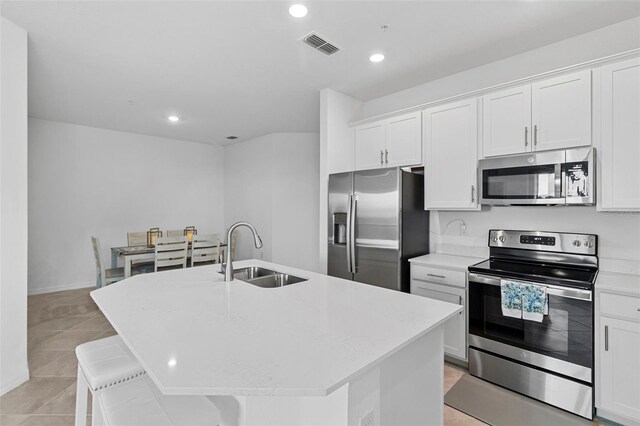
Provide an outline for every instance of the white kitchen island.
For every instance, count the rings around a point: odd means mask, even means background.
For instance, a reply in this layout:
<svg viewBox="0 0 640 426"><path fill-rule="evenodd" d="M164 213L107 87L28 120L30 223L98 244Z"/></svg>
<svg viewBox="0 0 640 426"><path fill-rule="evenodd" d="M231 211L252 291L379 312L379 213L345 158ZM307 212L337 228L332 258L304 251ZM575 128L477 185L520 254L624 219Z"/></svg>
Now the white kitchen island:
<svg viewBox="0 0 640 426"><path fill-rule="evenodd" d="M443 323L462 309L455 305L256 260L234 262L234 267L259 266L307 278L304 282L277 288L261 288L239 280L225 283L217 265L139 275L92 292L92 297L160 390L167 395L208 395L220 412L222 425L410 425L443 424Z"/></svg>

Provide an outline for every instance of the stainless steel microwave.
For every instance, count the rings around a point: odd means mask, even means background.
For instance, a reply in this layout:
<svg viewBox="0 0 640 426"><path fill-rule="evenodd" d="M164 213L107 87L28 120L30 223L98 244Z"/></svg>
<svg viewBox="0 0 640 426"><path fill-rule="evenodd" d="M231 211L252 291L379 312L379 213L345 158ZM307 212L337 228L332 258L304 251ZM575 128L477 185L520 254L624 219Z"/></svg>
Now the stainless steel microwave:
<svg viewBox="0 0 640 426"><path fill-rule="evenodd" d="M578 148L573 149L530 153L480 160L478 164L478 176L480 187L480 203L484 205L594 205L596 201L595 194L595 148Z"/></svg>

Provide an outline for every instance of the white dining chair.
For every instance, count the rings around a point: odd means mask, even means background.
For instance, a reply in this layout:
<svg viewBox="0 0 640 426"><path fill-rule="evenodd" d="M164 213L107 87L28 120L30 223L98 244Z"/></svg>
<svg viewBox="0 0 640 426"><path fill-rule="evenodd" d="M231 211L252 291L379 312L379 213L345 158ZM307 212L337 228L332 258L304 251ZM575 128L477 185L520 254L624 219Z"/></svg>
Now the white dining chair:
<svg viewBox="0 0 640 426"><path fill-rule="evenodd" d="M145 374L145 370L137 361L120 337L116 335L103 339L91 341L77 346L75 351L78 362L76 392L75 426L86 426L88 392L90 391L94 402L92 409L92 424L100 424L101 412L96 401L100 392L128 381Z"/></svg>
<svg viewBox="0 0 640 426"><path fill-rule="evenodd" d="M138 232L137 230L133 232L127 232L127 244L129 247L140 246L147 246L147 232L145 231Z"/></svg>
<svg viewBox="0 0 640 426"><path fill-rule="evenodd" d="M178 237L161 237L157 238L155 246L155 270L156 272L161 268L165 269L170 268L174 269L179 268L186 268L187 264L188 248L188 240L186 236L182 236Z"/></svg>
<svg viewBox="0 0 640 426"><path fill-rule="evenodd" d="M218 234L211 234L207 235L194 235L192 240L191 249L191 268L197 264L214 264L218 262L220 257L220 243Z"/></svg>
<svg viewBox="0 0 640 426"><path fill-rule="evenodd" d="M93 249L96 265L96 287L99 288L118 281L124 279L124 268L122 267L110 268L106 269L102 260L99 239L93 235L91 238Z"/></svg>
<svg viewBox="0 0 640 426"><path fill-rule="evenodd" d="M167 230L166 232L166 236L169 237L179 237L184 236L184 230Z"/></svg>

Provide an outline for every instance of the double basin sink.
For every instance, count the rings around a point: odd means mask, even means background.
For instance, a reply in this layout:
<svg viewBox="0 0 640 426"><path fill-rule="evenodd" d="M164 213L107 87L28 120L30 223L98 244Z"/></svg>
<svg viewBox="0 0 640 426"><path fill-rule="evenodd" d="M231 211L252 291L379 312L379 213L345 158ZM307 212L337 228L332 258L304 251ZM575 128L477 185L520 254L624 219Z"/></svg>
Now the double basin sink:
<svg viewBox="0 0 640 426"><path fill-rule="evenodd" d="M260 267L246 267L244 268L234 269L234 278L262 288L272 288L281 287L305 281L307 281L307 279L280 272Z"/></svg>

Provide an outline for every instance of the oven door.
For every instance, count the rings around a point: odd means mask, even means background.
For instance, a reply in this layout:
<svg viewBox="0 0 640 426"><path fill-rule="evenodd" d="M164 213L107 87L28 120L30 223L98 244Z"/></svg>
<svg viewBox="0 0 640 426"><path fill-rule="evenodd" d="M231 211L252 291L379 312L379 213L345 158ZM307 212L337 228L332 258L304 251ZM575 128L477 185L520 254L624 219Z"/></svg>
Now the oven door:
<svg viewBox="0 0 640 426"><path fill-rule="evenodd" d="M562 165L565 161L565 151L546 152L480 160L478 170L480 186L480 203L487 205L496 205L565 204L565 198L563 194Z"/></svg>
<svg viewBox="0 0 640 426"><path fill-rule="evenodd" d="M592 383L593 351L593 314L592 291L586 290L546 285L548 298L548 314L544 315L542 322L507 317L502 314L500 278L492 276L469 273L469 346L473 347L527 364L558 373L588 383ZM542 285L538 283L528 282L531 284Z"/></svg>

